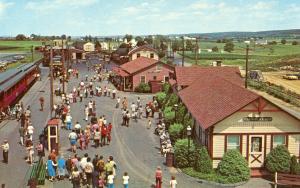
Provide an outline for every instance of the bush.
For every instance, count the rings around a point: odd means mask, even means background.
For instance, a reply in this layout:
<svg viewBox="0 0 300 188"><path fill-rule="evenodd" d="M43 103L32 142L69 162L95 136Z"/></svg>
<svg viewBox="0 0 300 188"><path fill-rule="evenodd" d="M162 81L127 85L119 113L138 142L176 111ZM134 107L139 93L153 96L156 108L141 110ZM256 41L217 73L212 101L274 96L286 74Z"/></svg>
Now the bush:
<svg viewBox="0 0 300 188"><path fill-rule="evenodd" d="M171 85L168 83L164 83L162 87L162 91L167 94L171 92Z"/></svg>
<svg viewBox="0 0 300 188"><path fill-rule="evenodd" d="M206 148L202 146L202 147L197 148L195 151L195 160L194 169L199 172L204 173L211 173L213 170L212 165L212 161L208 153Z"/></svg>
<svg viewBox="0 0 300 188"><path fill-rule="evenodd" d="M176 165L177 167L182 168L189 167L189 165L193 165L194 159L194 155L193 155L195 148L194 144L191 139L190 142L190 151L188 151L188 139L178 139L175 144L174 146L174 150Z"/></svg>
<svg viewBox="0 0 300 188"><path fill-rule="evenodd" d="M173 124L173 122L175 118L175 112L174 112L172 107L166 107L163 112L164 116L165 122L170 125L172 122Z"/></svg>
<svg viewBox="0 0 300 188"><path fill-rule="evenodd" d="M217 168L217 172L222 176L230 183L235 183L249 180L250 176L250 170L248 166L247 162L243 156L242 156L238 150L228 150L224 155Z"/></svg>
<svg viewBox="0 0 300 188"><path fill-rule="evenodd" d="M172 124L169 128L169 132L172 142L176 141L177 139L182 138L183 132L183 126L182 124L174 123L176 124Z"/></svg>
<svg viewBox="0 0 300 188"><path fill-rule="evenodd" d="M186 129L189 125L192 129L193 127L193 120L188 113L186 113L183 120L184 129Z"/></svg>
<svg viewBox="0 0 300 188"><path fill-rule="evenodd" d="M218 178L217 174L213 171L210 173L204 173L195 171L193 168L186 168L182 169L183 172L188 175L196 178L203 179L209 181L211 181L218 182Z"/></svg>
<svg viewBox="0 0 300 188"><path fill-rule="evenodd" d="M151 89L150 88L149 84L144 83L141 83L135 88L135 92L145 93L149 93Z"/></svg>
<svg viewBox="0 0 300 188"><path fill-rule="evenodd" d="M298 45L298 42L297 41L293 41L292 44L293 45Z"/></svg>
<svg viewBox="0 0 300 188"><path fill-rule="evenodd" d="M167 102L166 105L167 106L173 107L175 103L176 104L177 104L179 99L178 100L178 96L176 94L172 93L169 97Z"/></svg>
<svg viewBox="0 0 300 188"><path fill-rule="evenodd" d="M290 160L291 162L290 154L287 148L283 145L280 145L275 148L271 150L271 152L267 155L266 160L266 166L267 170L274 173L275 172L279 172L286 173L290 172Z"/></svg>
<svg viewBox="0 0 300 188"><path fill-rule="evenodd" d="M184 123L183 120L184 122L184 118L186 114L187 110L183 103L180 103L178 107L178 109L176 115L176 122Z"/></svg>
<svg viewBox="0 0 300 188"><path fill-rule="evenodd" d="M167 93L161 92L160 92L156 94L156 98L158 103L159 103L160 106L162 106L165 100L167 95L165 94Z"/></svg>
<svg viewBox="0 0 300 188"><path fill-rule="evenodd" d="M297 162L297 158L294 154L291 158L291 165L290 172L291 174L295 174L300 175L300 164Z"/></svg>

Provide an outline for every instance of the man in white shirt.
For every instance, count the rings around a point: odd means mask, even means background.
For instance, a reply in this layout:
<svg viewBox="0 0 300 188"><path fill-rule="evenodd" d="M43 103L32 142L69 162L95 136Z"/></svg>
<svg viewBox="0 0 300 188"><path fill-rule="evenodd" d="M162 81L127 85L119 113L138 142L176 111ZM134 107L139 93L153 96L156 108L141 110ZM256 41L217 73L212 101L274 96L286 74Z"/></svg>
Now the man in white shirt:
<svg viewBox="0 0 300 188"><path fill-rule="evenodd" d="M70 136L68 136L70 141L71 149L72 152L76 152L76 148L77 138L77 133L76 135L75 130L71 130L73 131L68 135Z"/></svg>
<svg viewBox="0 0 300 188"><path fill-rule="evenodd" d="M77 121L74 127L75 129L75 131L78 135L80 133L81 127L81 126L78 121Z"/></svg>
<svg viewBox="0 0 300 188"><path fill-rule="evenodd" d="M116 89L113 89L112 92L112 96L114 100L116 96Z"/></svg>
<svg viewBox="0 0 300 188"><path fill-rule="evenodd" d="M33 136L34 128L32 125L32 124L31 122L27 128L27 132L30 137L31 142L33 140Z"/></svg>

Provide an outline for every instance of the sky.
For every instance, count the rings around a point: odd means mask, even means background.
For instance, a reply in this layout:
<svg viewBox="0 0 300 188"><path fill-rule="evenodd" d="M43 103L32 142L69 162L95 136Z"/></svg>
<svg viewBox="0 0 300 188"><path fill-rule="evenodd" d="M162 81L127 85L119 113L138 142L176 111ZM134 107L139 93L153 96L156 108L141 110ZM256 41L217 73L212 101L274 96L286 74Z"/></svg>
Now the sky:
<svg viewBox="0 0 300 188"><path fill-rule="evenodd" d="M14 36L21 33L27 35L33 34L44 35L60 35L64 34L74 36L83 36L87 35L98 36L106 36L130 34L137 35L162 34L203 33L215 32L238 31L259 31L289 29L300 29L300 0L0 0L0 36Z"/></svg>

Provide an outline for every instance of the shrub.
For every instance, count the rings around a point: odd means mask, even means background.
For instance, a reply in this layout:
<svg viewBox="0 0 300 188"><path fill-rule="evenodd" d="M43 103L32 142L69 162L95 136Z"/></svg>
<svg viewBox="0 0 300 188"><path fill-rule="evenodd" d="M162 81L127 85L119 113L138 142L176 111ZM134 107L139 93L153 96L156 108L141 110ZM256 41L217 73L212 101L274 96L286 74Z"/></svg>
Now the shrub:
<svg viewBox="0 0 300 188"><path fill-rule="evenodd" d="M188 113L186 113L183 120L184 129L185 129L189 126L191 126L192 129L193 125L193 120Z"/></svg>
<svg viewBox="0 0 300 188"><path fill-rule="evenodd" d="M164 116L165 122L170 125L174 120L175 116L175 112L174 112L172 107L166 107L163 112Z"/></svg>
<svg viewBox="0 0 300 188"><path fill-rule="evenodd" d="M176 94L172 93L169 97L167 102L166 105L171 107L175 106L173 105L178 103L178 96Z"/></svg>
<svg viewBox="0 0 300 188"><path fill-rule="evenodd" d="M291 158L291 165L290 170L291 174L295 174L299 175L300 173L300 164L297 162L297 158L294 154Z"/></svg>
<svg viewBox="0 0 300 188"><path fill-rule="evenodd" d="M194 153L195 148L194 144L191 139L190 142L190 151L188 151L188 139L178 139L175 144L174 146L174 150L176 165L177 167L182 168L188 167L189 165L193 165L194 157L193 153Z"/></svg>
<svg viewBox="0 0 300 188"><path fill-rule="evenodd" d="M186 115L187 110L183 103L180 103L178 107L178 109L176 115L176 120L175 118L176 122L180 122L180 123L182 122L183 123L185 115Z"/></svg>
<svg viewBox="0 0 300 188"><path fill-rule="evenodd" d="M194 169L199 172L204 173L211 173L213 169L212 166L212 161L208 153L206 148L202 146L202 147L197 148L196 147L194 157L195 155L195 160Z"/></svg>
<svg viewBox="0 0 300 188"><path fill-rule="evenodd" d="M183 133L183 126L182 124L174 123L176 124L172 124L169 128L169 132L172 142L173 142L182 137Z"/></svg>
<svg viewBox="0 0 300 188"><path fill-rule="evenodd" d="M162 89L163 92L167 94L171 92L171 85L168 83L164 83Z"/></svg>
<svg viewBox="0 0 300 188"><path fill-rule="evenodd" d="M242 156L238 150L228 150L224 155L217 168L217 172L222 176L230 183L235 183L249 180L250 176L250 170L248 166L247 162L243 156Z"/></svg>
<svg viewBox="0 0 300 188"><path fill-rule="evenodd" d="M135 89L136 92L145 93L149 93L151 89L150 88L149 84L144 83L140 83Z"/></svg>
<svg viewBox="0 0 300 188"><path fill-rule="evenodd" d="M293 41L292 44L293 45L298 45L298 42L297 41Z"/></svg>
<svg viewBox="0 0 300 188"><path fill-rule="evenodd" d="M160 92L156 94L156 98L158 103L159 103L160 106L163 105L163 104L165 100L167 95L165 94L167 93L161 92Z"/></svg>
<svg viewBox="0 0 300 188"><path fill-rule="evenodd" d="M271 150L271 152L267 155L266 160L266 168L271 172L277 172L288 173L290 170L290 154L287 148L283 145L280 145L275 148Z"/></svg>

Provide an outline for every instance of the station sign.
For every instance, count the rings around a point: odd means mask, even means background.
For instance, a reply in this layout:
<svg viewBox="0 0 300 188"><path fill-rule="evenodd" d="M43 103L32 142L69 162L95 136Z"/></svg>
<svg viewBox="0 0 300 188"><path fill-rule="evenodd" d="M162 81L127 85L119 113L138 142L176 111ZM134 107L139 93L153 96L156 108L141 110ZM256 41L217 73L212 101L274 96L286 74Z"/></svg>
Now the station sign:
<svg viewBox="0 0 300 188"><path fill-rule="evenodd" d="M243 120L244 122L255 121L264 121L264 122L268 121L272 121L272 117L244 117Z"/></svg>

